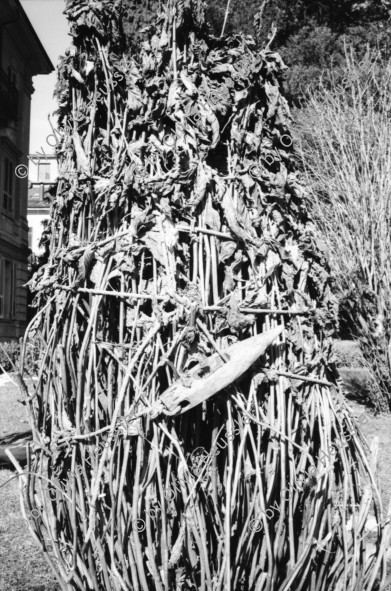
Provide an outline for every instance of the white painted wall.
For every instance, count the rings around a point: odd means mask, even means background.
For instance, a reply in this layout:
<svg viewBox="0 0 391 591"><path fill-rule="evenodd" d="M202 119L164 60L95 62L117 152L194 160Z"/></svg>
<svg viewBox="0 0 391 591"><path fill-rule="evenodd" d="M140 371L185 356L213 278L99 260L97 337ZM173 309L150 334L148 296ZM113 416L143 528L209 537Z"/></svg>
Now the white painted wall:
<svg viewBox="0 0 391 591"><path fill-rule="evenodd" d="M29 181L33 183L37 183L41 182L39 175L39 168L40 164L45 165L45 164L49 165L50 169L50 177L45 182L55 182L58 174L58 166L57 161L55 156L50 156L46 157L39 153L37 154L31 154L29 157ZM44 152L44 150L41 151Z"/></svg>
<svg viewBox="0 0 391 591"><path fill-rule="evenodd" d="M39 172L39 166L46 164L49 168L49 177L45 179L46 186L40 186L44 190L48 189L47 183L55 183L58 173L58 166L56 156L49 153L53 150L48 146L48 154L44 155L44 149L35 154L30 154L29 159L29 181L36 186L40 185L41 180ZM27 216L29 231L31 238L31 250L34 255L39 256L43 253L43 249L38 246L40 242L43 230L42 222L49 219L49 206L45 206L42 202L42 207L37 206L36 201L33 208L30 201ZM45 207L47 207L48 213L45 213Z"/></svg>
<svg viewBox="0 0 391 591"><path fill-rule="evenodd" d="M33 214L28 213L28 222L29 230L32 230L31 247L32 253L37 256L43 255L43 249L39 247L39 243L42 235L43 229L42 222L49 219L49 215Z"/></svg>

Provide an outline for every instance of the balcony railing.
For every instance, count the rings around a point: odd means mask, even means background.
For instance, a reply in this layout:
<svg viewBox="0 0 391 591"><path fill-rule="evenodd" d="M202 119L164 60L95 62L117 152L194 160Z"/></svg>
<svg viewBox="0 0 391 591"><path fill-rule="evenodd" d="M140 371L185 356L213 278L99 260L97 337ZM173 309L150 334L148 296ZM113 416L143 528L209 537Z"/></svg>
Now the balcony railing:
<svg viewBox="0 0 391 591"><path fill-rule="evenodd" d="M18 112L18 100L19 96L18 91L13 83L9 79L7 75L4 71L0 70L0 121L3 125L8 122L17 120Z"/></svg>

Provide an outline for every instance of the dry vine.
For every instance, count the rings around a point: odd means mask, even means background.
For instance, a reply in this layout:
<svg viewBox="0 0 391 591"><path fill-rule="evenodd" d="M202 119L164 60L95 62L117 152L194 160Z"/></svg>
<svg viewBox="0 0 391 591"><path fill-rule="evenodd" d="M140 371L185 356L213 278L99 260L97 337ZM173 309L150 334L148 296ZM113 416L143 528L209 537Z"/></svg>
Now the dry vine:
<svg viewBox="0 0 391 591"><path fill-rule="evenodd" d="M147 28L139 54L129 54L122 31L124 14L121 0L68 0L66 8L74 43L60 65L58 86L59 114L63 138L59 151L60 177L52 210L50 259L33 281L39 310L25 337L42 342L40 370L34 393L27 393L35 444L30 448L24 498L31 529L53 568L62 590L221 590L371 590L383 576L386 533L378 490L364 448L365 444L336 384L330 357L336 307L330 293L327 263L314 241L302 191L293 166L289 110L280 90L281 59L267 49L258 53L251 38L206 36L201 2L171 1L153 27ZM371 509L380 522L374 541L376 554L365 554L365 525Z"/></svg>

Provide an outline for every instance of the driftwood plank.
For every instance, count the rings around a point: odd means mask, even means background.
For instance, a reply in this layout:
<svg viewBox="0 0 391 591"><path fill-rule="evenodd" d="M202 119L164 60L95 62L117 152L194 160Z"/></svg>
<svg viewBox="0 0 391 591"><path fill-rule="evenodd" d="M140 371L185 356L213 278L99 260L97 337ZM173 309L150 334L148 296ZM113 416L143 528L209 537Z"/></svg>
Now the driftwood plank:
<svg viewBox="0 0 391 591"><path fill-rule="evenodd" d="M240 378L277 338L281 333L284 327L280 326L266 332L237 343L228 348L224 352L228 358L227 362L211 372L205 377L194 380L190 387L186 387L180 383L176 383L163 393L160 399L164 407L168 410L169 414L183 413L193 408L211 397L233 383ZM213 361L216 362L215 355Z"/></svg>

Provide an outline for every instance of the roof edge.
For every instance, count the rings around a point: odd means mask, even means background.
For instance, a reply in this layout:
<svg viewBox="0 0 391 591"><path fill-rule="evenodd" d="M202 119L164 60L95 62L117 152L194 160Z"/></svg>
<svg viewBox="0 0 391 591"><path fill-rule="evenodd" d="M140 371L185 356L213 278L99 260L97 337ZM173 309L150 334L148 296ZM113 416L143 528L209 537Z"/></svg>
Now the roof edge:
<svg viewBox="0 0 391 591"><path fill-rule="evenodd" d="M37 33L29 19L24 9L19 0L13 0L16 2L17 8L20 12L22 19L32 35L36 43L41 54L43 59L46 63L48 71L42 74L49 74L56 70Z"/></svg>

